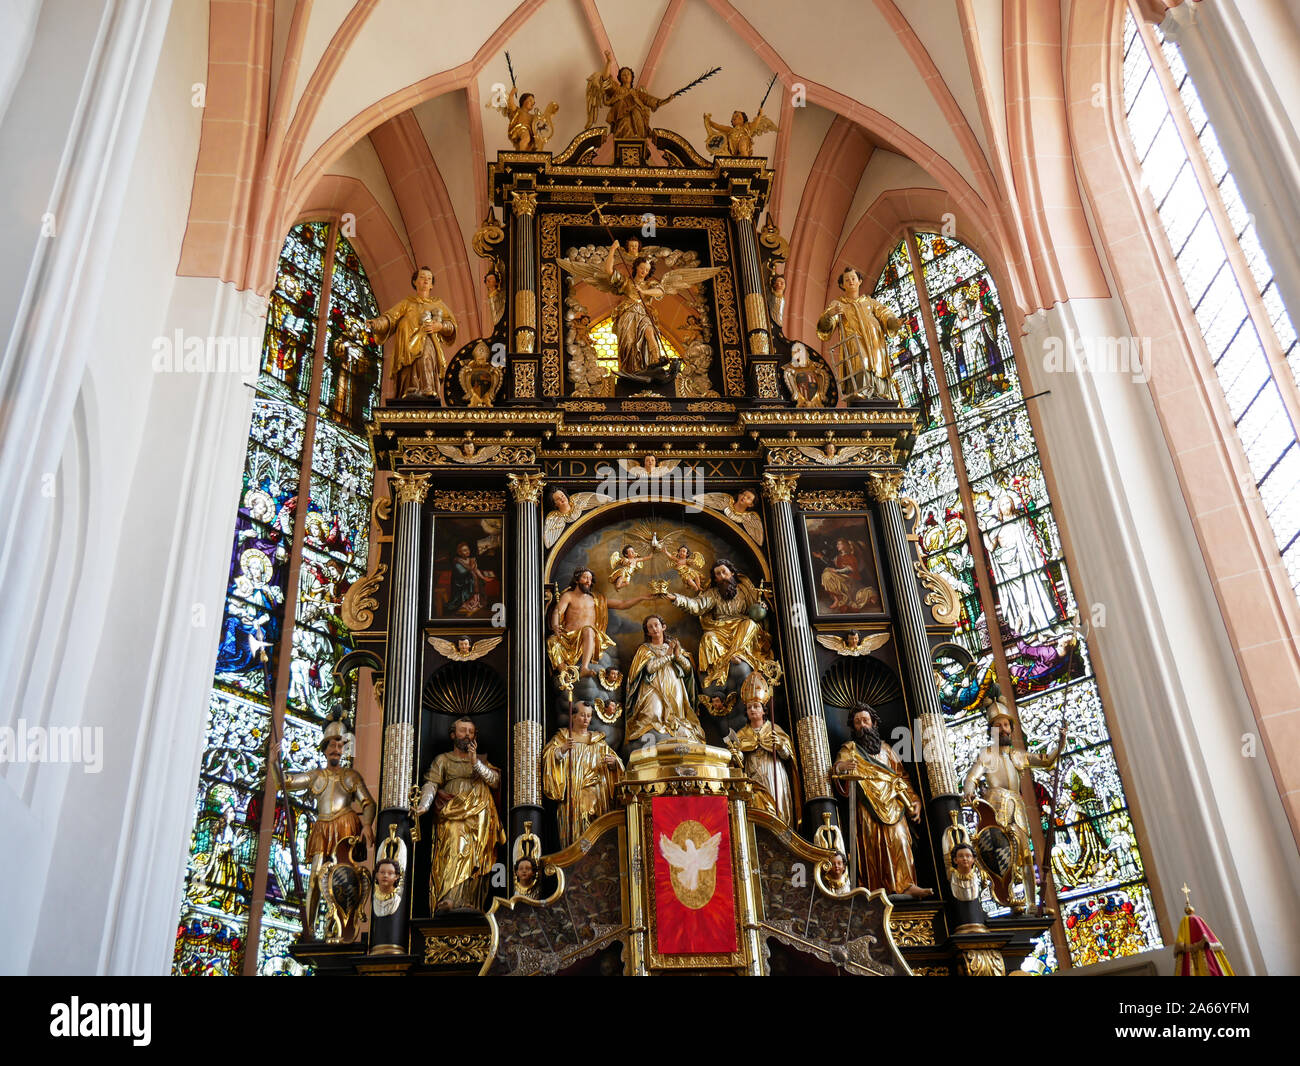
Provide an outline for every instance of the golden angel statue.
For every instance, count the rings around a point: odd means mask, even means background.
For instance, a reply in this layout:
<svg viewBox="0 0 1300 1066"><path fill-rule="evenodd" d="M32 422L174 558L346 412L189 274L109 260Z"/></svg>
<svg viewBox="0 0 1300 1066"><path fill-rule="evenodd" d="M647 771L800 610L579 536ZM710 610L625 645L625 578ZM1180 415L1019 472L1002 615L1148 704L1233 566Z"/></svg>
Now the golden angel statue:
<svg viewBox="0 0 1300 1066"><path fill-rule="evenodd" d="M545 547L549 548L555 544L568 526L577 521L581 516L596 505L612 502L613 497L597 492L579 492L571 495L558 488L554 488L549 492L548 497L553 509L546 514L543 525L543 542Z"/></svg>
<svg viewBox="0 0 1300 1066"><path fill-rule="evenodd" d="M630 267L615 265L620 251L620 243L615 239L603 264L588 264L565 258L558 260L560 266L573 277L596 288L623 297L614 312L614 329L618 342L618 360L621 373L641 381L648 381L647 372L662 368L669 359L661 344L652 306L656 301L685 291L715 276L721 267L681 268L666 271L660 279L655 279L656 264L652 258L643 254L636 257Z"/></svg>
<svg viewBox="0 0 1300 1066"><path fill-rule="evenodd" d="M753 140L766 133L778 132L778 128L760 109L755 118L751 121L745 112L737 110L732 113L730 126L723 126L712 121L711 113L703 114L706 133L706 147L714 156L753 157Z"/></svg>
<svg viewBox="0 0 1300 1066"><path fill-rule="evenodd" d="M501 643L504 638L502 634L473 641L467 636L458 637L454 642L435 636L429 636L429 643L445 658L459 662L469 662L481 658Z"/></svg>
<svg viewBox="0 0 1300 1066"><path fill-rule="evenodd" d="M693 551L684 543L674 549L668 545L664 545L664 552L668 557L669 566L678 573L683 583L693 592L698 593L708 584L708 578L704 575L705 559L699 551Z"/></svg>
<svg viewBox="0 0 1300 1066"><path fill-rule="evenodd" d="M543 112L537 109L534 93L525 93L516 100L516 89L512 86L505 105L495 105L490 102L486 105L505 116L508 122L508 138L516 151L527 152L542 151L554 132L552 118L559 108L556 102L552 101Z"/></svg>
<svg viewBox="0 0 1300 1066"><path fill-rule="evenodd" d="M754 490L745 488L734 498L724 492L713 492L697 494L692 500L695 505L719 512L740 527L760 546L763 542L763 529L761 517L754 508L757 497Z"/></svg>
<svg viewBox="0 0 1300 1066"><path fill-rule="evenodd" d="M838 329L840 336L832 347L838 350L837 373L841 395L846 398L898 400L898 395L885 336L902 328L901 321L886 305L860 292L863 279L859 271L849 265L842 272L837 284L844 295L829 304L816 323L817 336L825 341Z"/></svg>
<svg viewBox="0 0 1300 1066"><path fill-rule="evenodd" d="M609 561L611 569L610 574L610 582L615 589L622 589L629 583L637 570L641 569L644 564L652 556L642 556L637 554L636 548L629 543L620 550L611 553Z"/></svg>
<svg viewBox="0 0 1300 1066"><path fill-rule="evenodd" d="M857 631L853 630L843 636L832 633L816 633L816 639L818 643L841 656L855 657L869 654L886 644L891 636L888 632L869 635L864 641Z"/></svg>
<svg viewBox="0 0 1300 1066"><path fill-rule="evenodd" d="M450 361L449 344L455 338L457 327L454 315L442 300L432 296L435 275L429 267L420 267L410 278L414 293L378 317L367 321L367 327L381 345L391 336L396 338L389 373L396 381L396 398L419 397L436 397L444 406L443 379Z"/></svg>
<svg viewBox="0 0 1300 1066"><path fill-rule="evenodd" d="M590 824L614 806L615 789L623 769L622 762L609 746L603 733L590 729L593 708L585 702L575 701L571 706L569 727L558 729L542 751L542 781L546 797L558 801L559 836L562 849L574 843Z"/></svg>
<svg viewBox="0 0 1300 1066"><path fill-rule="evenodd" d="M597 76L600 94L599 101L609 107L605 118L614 138L645 141L650 135L650 115L662 105L665 101L634 85L635 75L630 67L619 68L615 77L612 52L605 51L606 66ZM590 118L593 87L593 80L588 78L588 114Z"/></svg>

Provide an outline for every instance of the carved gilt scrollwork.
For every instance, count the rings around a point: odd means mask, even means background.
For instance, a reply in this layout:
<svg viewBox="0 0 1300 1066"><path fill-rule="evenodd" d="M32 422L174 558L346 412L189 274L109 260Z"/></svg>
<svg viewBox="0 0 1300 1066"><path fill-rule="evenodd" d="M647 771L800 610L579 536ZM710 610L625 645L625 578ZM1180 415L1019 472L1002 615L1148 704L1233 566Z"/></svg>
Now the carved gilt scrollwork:
<svg viewBox="0 0 1300 1066"><path fill-rule="evenodd" d="M925 568L921 562L915 561L914 566L918 578L927 592L923 602L931 608L932 617L937 624L947 626L956 624L960 618L960 599L955 589L937 575Z"/></svg>
<svg viewBox="0 0 1300 1066"><path fill-rule="evenodd" d="M382 583L388 570L387 564L380 563L377 567L351 586L344 595L341 607L341 619L352 632L365 631L374 621L374 611L380 604L375 594Z"/></svg>

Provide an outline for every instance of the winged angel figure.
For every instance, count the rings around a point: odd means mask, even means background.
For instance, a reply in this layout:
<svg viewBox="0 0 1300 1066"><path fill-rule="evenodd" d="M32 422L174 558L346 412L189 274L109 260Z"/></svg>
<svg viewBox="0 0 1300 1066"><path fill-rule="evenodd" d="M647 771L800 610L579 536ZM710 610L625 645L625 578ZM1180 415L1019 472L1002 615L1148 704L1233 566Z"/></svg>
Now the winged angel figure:
<svg viewBox="0 0 1300 1066"><path fill-rule="evenodd" d="M648 385L672 377L676 370L661 345L653 308L654 303L666 297L683 292L715 276L721 267L671 269L655 280L656 263L649 256L639 255L632 261L630 278L616 267L616 257L621 248L615 239L603 264L580 263L572 259L559 259L559 265L571 276L596 288L623 297L614 313L614 328L618 343L620 375Z"/></svg>
<svg viewBox="0 0 1300 1066"><path fill-rule="evenodd" d="M851 631L843 637L832 633L818 633L815 638L821 645L833 651L838 655L854 657L870 654L887 643L890 638L889 633L872 634L863 640L857 631Z"/></svg>
<svg viewBox="0 0 1300 1066"><path fill-rule="evenodd" d="M454 661L464 662L477 660L497 646L503 639L503 634L471 642L469 637L460 637L455 642L434 636L429 637L430 644L443 656Z"/></svg>
<svg viewBox="0 0 1300 1066"><path fill-rule="evenodd" d="M567 526L575 522L594 506L611 502L613 498L606 494L594 492L580 492L569 495L557 489L550 493L553 510L546 514L543 526L543 543L546 548L553 546L559 539Z"/></svg>
<svg viewBox="0 0 1300 1066"><path fill-rule="evenodd" d="M763 529L761 517L754 509L755 493L749 489L743 489L736 498L725 492L711 492L698 494L691 500L695 505L719 512L743 529L760 546L763 542Z"/></svg>
<svg viewBox="0 0 1300 1066"><path fill-rule="evenodd" d="M676 873L682 887L688 891L697 890L699 875L713 868L717 863L721 837L721 833L716 833L698 850L694 840L687 838L684 847L680 847L661 832L659 845L661 853Z"/></svg>

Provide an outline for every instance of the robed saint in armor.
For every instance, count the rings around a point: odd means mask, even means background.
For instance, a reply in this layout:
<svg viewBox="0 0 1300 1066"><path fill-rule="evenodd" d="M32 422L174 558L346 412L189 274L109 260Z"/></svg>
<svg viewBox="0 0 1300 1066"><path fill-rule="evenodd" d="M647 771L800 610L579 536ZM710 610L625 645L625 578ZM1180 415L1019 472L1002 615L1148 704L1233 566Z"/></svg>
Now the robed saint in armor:
<svg viewBox="0 0 1300 1066"><path fill-rule="evenodd" d="M320 872L325 864L335 861L339 845L351 837L364 838L368 844L373 844L373 824L376 813L376 805L359 772L342 764L346 736L340 722L332 722L326 725L319 747L327 761L327 766L285 776L284 787L287 792L309 791L316 802L316 811L308 839L307 855L311 868L306 911L309 927L314 924L321 897Z"/></svg>
<svg viewBox="0 0 1300 1066"><path fill-rule="evenodd" d="M1028 815L1020 790L1020 775L1033 767L1052 767L1064 746L1066 731L1063 725L1055 748L1049 753L1023 751L1013 746L1014 719L1011 711L999 698L988 698L985 705L985 712L990 726L989 743L977 756L965 777L963 785L963 803L976 806L976 789L982 785L981 809L1012 839L1019 878L1024 890L1023 899L998 899L1017 912L1035 905L1036 887ZM995 895L999 892L994 882Z"/></svg>
<svg viewBox="0 0 1300 1066"><path fill-rule="evenodd" d="M836 355L829 360L837 369L840 392L847 398L880 399L894 400L898 398L887 343L887 335L901 329L901 321L882 303L860 292L863 277L854 267L845 267L837 283L843 294L826 308L816 323L817 336L824 341L838 331L838 340L831 346Z"/></svg>
<svg viewBox="0 0 1300 1066"><path fill-rule="evenodd" d="M460 718L451 726L452 751L438 755L427 770L415 814L419 815L435 808L435 834L432 853L430 907L435 911L483 909L497 847L506 839L497 811L494 793L501 781L501 772L478 753L476 724L469 718Z"/></svg>
<svg viewBox="0 0 1300 1066"><path fill-rule="evenodd" d="M443 378L449 362L449 346L456 334L457 325L454 315L442 300L432 296L434 276L429 267L421 267L412 277L413 294L376 318L368 320L367 325L381 345L390 337L395 338L389 373L396 380L396 398L419 397L435 397L443 403Z"/></svg>
<svg viewBox="0 0 1300 1066"><path fill-rule="evenodd" d="M690 657L677 640L667 638L664 621L659 615L650 615L643 622L644 642L635 653L628 676L626 741L631 744L652 733L655 740L670 738L702 742L705 738L695 709L695 679Z"/></svg>
<svg viewBox="0 0 1300 1066"><path fill-rule="evenodd" d="M542 780L546 797L558 801L558 824L561 847L567 847L579 838L588 826L613 806L616 786L623 768L622 762L609 746L603 733L589 729L593 710L586 702L578 701L571 706L569 727L557 730L542 752Z"/></svg>
<svg viewBox="0 0 1300 1066"><path fill-rule="evenodd" d="M881 740L878 722L870 705L860 703L854 707L848 719L853 738L841 747L834 768L838 788L855 804L856 838L854 842L859 880L872 889L882 889L889 894L906 894L920 899L933 895L933 890L918 886L908 821L920 822L921 804L897 755Z"/></svg>

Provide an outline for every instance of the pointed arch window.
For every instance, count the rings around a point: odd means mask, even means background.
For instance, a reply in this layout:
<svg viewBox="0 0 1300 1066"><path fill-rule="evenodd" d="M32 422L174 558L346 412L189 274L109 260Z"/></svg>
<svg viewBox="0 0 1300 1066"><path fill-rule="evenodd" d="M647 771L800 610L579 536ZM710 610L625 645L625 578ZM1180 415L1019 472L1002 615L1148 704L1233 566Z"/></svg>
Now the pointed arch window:
<svg viewBox="0 0 1300 1066"><path fill-rule="evenodd" d="M893 340L895 374L904 404L922 411L922 428L905 474L903 493L918 503L917 530L923 564L959 592L961 616L936 658L957 773L963 776L987 740L987 722L978 707L992 682L1015 713L1030 747L1052 748L1064 716L1071 732L1058 770L1035 770L1030 809L1034 850L1048 901L1061 917L1025 965L1034 973L1085 965L1158 948L1163 942L1132 815L1115 754L1085 632L1062 544L998 291L984 261L969 247L938 234L908 230L887 260L873 292L905 325ZM990 914L1001 909L986 895Z"/></svg>
<svg viewBox="0 0 1300 1066"><path fill-rule="evenodd" d="M173 965L174 973L211 975L301 973L287 951L300 932L300 897L289 846L290 818L277 797L274 769L268 778L268 760L275 738L292 771L323 765L315 748L327 713L338 705L333 667L351 648L351 636L339 613L344 592L367 571L374 471L362 429L379 399L380 348L371 343L364 322L379 312L359 256L335 224L316 220L293 227L283 246L271 295L231 553L226 605L207 711L207 725ZM306 818L295 822L297 855L306 858ZM356 707L343 708L350 722ZM306 864L298 872L305 885Z"/></svg>
<svg viewBox="0 0 1300 1066"><path fill-rule="evenodd" d="M1141 168L1141 178L1154 203L1214 369L1222 393L1292 587L1300 599L1300 349L1294 325L1248 211L1175 42L1155 28L1138 22L1130 11L1126 16L1123 40L1123 102L1129 130Z"/></svg>

